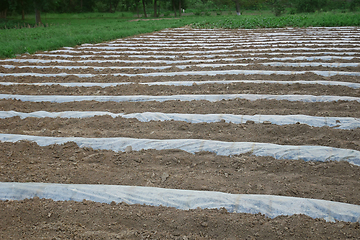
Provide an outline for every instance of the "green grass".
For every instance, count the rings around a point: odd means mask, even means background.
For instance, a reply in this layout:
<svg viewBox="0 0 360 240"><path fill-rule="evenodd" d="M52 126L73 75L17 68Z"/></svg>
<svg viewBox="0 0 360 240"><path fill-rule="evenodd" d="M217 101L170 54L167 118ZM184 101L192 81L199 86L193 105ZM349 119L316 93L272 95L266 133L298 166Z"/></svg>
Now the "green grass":
<svg viewBox="0 0 360 240"><path fill-rule="evenodd" d="M329 13L298 14L290 15L285 15L278 17L271 14L255 15L231 16L218 16L216 19L212 18L203 18L203 20L195 22L191 25L195 28L228 28L232 29L241 28L247 29L260 28L271 28L294 27L308 27L312 26L321 27L348 26L360 26L360 12L350 13L337 13L331 12Z"/></svg>
<svg viewBox="0 0 360 240"><path fill-rule="evenodd" d="M133 19L134 14L130 12L117 12L115 13L80 13L82 14L74 13L73 14L67 13L63 14L51 13L50 14L44 13L41 15L42 21L45 25L56 24L68 23L70 21L84 20L91 19ZM29 26L34 27L35 23L35 17L32 15L26 15L25 20L21 20L21 16L20 15L6 19L0 19L0 29L25 28Z"/></svg>
<svg viewBox="0 0 360 240"><path fill-rule="evenodd" d="M13 57L17 54L28 53L33 53L37 51L51 50L60 48L64 46L73 46L85 43L94 43L116 39L134 35L156 31L166 28L171 28L183 26L190 23L188 18L180 19L175 19L151 21L146 21L130 22L128 18L107 18L98 14L94 14L89 17L80 16L76 18L74 17L59 18L59 15L55 18L43 17L44 27L13 29L4 29L0 30L0 57Z"/></svg>
<svg viewBox="0 0 360 240"><path fill-rule="evenodd" d="M34 28L10 29L0 29L0 58L13 57L17 54L29 53L33 53L37 51L54 50L66 46L73 46L85 43L96 43L156 31L167 28L173 28L187 25L191 25L195 28L262 28L285 27L332 26L360 26L360 13L324 13L285 15L280 17L276 17L272 14L268 12L264 12L260 15L256 15L252 12L249 14L246 13L241 16L234 15L220 16L213 15L209 16L184 16L179 19L164 19L153 21L130 21L133 14L127 13L93 13L71 14L43 14L42 19L44 26ZM34 16L27 16L23 23L18 16L10 20L14 26L21 26L21 24L34 24Z"/></svg>

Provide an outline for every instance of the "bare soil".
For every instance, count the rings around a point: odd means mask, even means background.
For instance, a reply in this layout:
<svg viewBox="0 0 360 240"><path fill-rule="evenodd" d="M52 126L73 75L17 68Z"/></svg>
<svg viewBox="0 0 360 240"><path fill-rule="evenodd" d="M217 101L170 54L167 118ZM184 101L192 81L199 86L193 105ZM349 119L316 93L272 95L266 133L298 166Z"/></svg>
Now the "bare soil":
<svg viewBox="0 0 360 240"><path fill-rule="evenodd" d="M158 82L178 80L179 81L193 81L226 80L275 80L279 81L283 80L286 81L293 80L291 81L302 80L316 80L339 81L360 83L359 77L349 76L345 76L337 75L329 77L325 77L308 72L303 74L285 75L277 75L273 74L269 75L256 74L252 75L239 74L235 75L226 74L222 75L197 76L197 75L182 75L171 77L166 77L158 76L160 77L142 76L113 76L109 75L99 76L92 77L80 78L74 75L70 75L65 77L47 77L25 76L9 76L1 77L0 81L5 82L51 82L105 82L103 83L112 82Z"/></svg>
<svg viewBox="0 0 360 240"><path fill-rule="evenodd" d="M255 114L265 115L276 114L282 115L295 114L302 114L314 116L343 117L360 117L360 103L355 101L342 101L323 103L292 102L284 100L280 101L274 100L261 100L251 101L239 99L233 100L224 100L219 102L197 101L191 101L187 102L177 101L153 102L121 102L123 103L107 102L85 101L80 104L77 102L59 103L41 102L23 102L19 100L0 100L0 106L3 111L11 111L11 110L24 112L41 111L52 111L56 112L63 111L107 111L117 113L155 112L176 113L197 113L201 114L214 113L254 115Z"/></svg>
<svg viewBox="0 0 360 240"><path fill-rule="evenodd" d="M263 142L287 145L318 145L360 150L360 129L344 130L336 129L329 127L323 127L319 128L301 124L286 125L282 126L271 124L255 124L250 121L245 124L233 124L224 122L214 123L189 123L178 121L171 121L159 122L155 121L147 122L141 122L136 119L113 118L109 116L98 116L90 118L78 119L44 118L40 120L36 118L31 118L21 119L17 117L4 119L0 119L0 129L1 133L34 135L39 136L74 137L125 137L155 139L203 139L224 141L231 142Z"/></svg>
<svg viewBox="0 0 360 240"><path fill-rule="evenodd" d="M69 143L62 145L53 145L46 147L40 147L36 144L23 141L15 144L9 143L2 144L1 150L4 154L0 160L5 163L1 170L0 181L9 182L33 182L124 185L161 187L168 188L216 191L232 193L255 194L264 194L299 197L322 199L355 204L360 204L359 198L358 183L360 181L359 168L346 162L311 162L284 160L277 160L270 157L259 157L247 155L242 155L230 157L220 156L206 152L202 152L195 155L178 150L148 150L127 153L79 148L75 143ZM162 177L165 172L169 175L166 179Z"/></svg>
<svg viewBox="0 0 360 240"><path fill-rule="evenodd" d="M136 84L126 85L122 85L114 87L64 87L56 85L50 86L28 86L24 85L0 86L1 93L6 94L35 95L110 95L114 96L127 95L163 95L186 94L267 94L284 95L288 94L309 95L322 95L343 96L360 97L360 89L355 89L343 86L334 86L315 84L274 84L236 83L230 84L205 84L189 86L151 86Z"/></svg>
<svg viewBox="0 0 360 240"><path fill-rule="evenodd" d="M267 218L259 214L238 214L228 213L225 209L215 210L207 210L198 209L186 211L170 208L139 205L128 205L124 203L116 204L103 204L86 201L80 202L67 201L63 202L55 202L50 200L36 199L17 201L6 201L0 202L0 209L4 218L2 222L6 227L1 235L9 239L145 239L176 239L180 240L187 239L191 240L200 239L284 239L359 239L359 223L347 223L341 222L331 223L318 219L313 219L304 215L282 216L272 219Z"/></svg>

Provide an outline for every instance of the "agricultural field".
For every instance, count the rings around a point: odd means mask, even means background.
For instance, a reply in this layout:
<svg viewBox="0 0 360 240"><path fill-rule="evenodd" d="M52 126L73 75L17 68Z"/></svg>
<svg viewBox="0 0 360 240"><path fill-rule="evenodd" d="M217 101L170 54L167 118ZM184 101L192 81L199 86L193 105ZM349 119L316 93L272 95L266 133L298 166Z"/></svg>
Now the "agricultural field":
<svg viewBox="0 0 360 240"><path fill-rule="evenodd" d="M1 156L0 187L1 235L8 239L298 239L358 239L360 235L360 90L360 27L327 27L252 29L196 29L182 26L96 44L86 44L49 51L43 51L0 60L0 140Z"/></svg>

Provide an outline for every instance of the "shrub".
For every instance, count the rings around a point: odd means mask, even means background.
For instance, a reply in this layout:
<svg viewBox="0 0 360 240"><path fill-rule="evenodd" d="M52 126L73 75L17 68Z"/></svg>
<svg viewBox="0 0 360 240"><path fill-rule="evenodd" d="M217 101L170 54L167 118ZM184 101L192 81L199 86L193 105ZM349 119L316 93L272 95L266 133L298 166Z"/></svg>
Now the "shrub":
<svg viewBox="0 0 360 240"><path fill-rule="evenodd" d="M356 11L357 7L359 7L360 5L360 0L352 0L349 5L349 10L352 11Z"/></svg>
<svg viewBox="0 0 360 240"><path fill-rule="evenodd" d="M319 9L319 0L296 0L295 3L295 7L298 13L299 12L315 12L315 10Z"/></svg>
<svg viewBox="0 0 360 240"><path fill-rule="evenodd" d="M273 8L273 10L275 14L275 16L279 16L282 15L285 11L285 6L283 5L285 5L283 1L279 0L276 0L274 3Z"/></svg>

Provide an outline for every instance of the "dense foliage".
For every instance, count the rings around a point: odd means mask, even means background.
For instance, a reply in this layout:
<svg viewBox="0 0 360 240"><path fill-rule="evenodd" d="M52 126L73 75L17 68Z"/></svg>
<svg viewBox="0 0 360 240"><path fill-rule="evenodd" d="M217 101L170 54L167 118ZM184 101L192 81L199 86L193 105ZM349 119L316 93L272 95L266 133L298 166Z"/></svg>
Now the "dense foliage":
<svg viewBox="0 0 360 240"><path fill-rule="evenodd" d="M360 26L360 15L357 13L324 13L320 14L306 14L286 15L278 17L271 15L259 15L236 17L232 16L228 16L218 17L216 21L211 18L207 19L205 18L202 20L194 22L192 26L196 28L223 28L232 29L243 28L247 29L260 28L272 28L295 27L307 27L311 26L322 27L347 26Z"/></svg>
<svg viewBox="0 0 360 240"><path fill-rule="evenodd" d="M253 1L245 0L0 0L0 12L10 14L16 13L20 14L33 13L36 8L42 12L55 13L69 13L92 12L104 12L127 11L133 12L156 11L156 16L160 13L165 14L169 12L182 12L182 9L193 12L229 10L235 10L237 5L241 10L264 10L273 9L278 16L280 12L284 12L286 8L290 8L294 12L304 12L327 11L335 9L349 9L353 11L360 7L360 0L251 0Z"/></svg>

